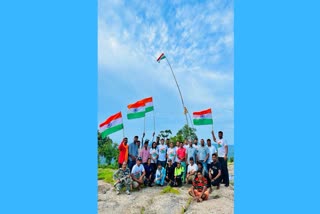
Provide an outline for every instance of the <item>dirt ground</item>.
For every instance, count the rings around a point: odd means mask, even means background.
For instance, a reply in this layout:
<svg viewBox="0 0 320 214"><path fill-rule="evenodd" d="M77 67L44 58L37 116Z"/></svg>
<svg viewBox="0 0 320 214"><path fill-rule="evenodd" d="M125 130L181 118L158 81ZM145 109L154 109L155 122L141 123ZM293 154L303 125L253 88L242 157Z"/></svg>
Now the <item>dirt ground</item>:
<svg viewBox="0 0 320 214"><path fill-rule="evenodd" d="M234 190L233 185L226 187L222 184L218 191L214 186L212 192L210 195L208 200L200 203L192 201L187 192L191 185L185 185L180 188L176 188L181 192L178 195L170 193L161 194L161 190L165 187L151 187L144 188L139 191L133 191L130 195L126 195L124 191L119 195L117 195L112 185L100 180L98 182L98 210L99 214L107 214L111 213L122 214L138 214L142 213L149 214L166 214L170 213L174 214L182 213L193 214L200 213L223 214L234 214ZM234 176L233 164L228 166L230 177Z"/></svg>

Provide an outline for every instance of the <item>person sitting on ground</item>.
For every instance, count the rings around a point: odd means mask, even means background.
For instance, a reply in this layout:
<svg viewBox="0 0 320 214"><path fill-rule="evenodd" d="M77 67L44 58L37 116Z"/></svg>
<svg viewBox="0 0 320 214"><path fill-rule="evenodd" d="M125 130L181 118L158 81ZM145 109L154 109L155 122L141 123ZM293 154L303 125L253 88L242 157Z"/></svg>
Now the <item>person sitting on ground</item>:
<svg viewBox="0 0 320 214"><path fill-rule="evenodd" d="M162 185L164 185L165 173L166 175L165 170L165 169L166 168L162 167L161 163L158 163L158 168L157 168L155 181L156 185L164 186Z"/></svg>
<svg viewBox="0 0 320 214"><path fill-rule="evenodd" d="M184 172L184 168L182 167L180 162L178 162L174 172L175 185L173 186L176 186L181 187L182 185L182 179Z"/></svg>
<svg viewBox="0 0 320 214"><path fill-rule="evenodd" d="M195 200L198 202L200 202L204 200L207 200L209 196L209 191L207 187L207 182L208 182L206 178L202 175L202 170L198 170L197 172L197 176L193 182L193 184L191 188L190 188L188 192L193 198Z"/></svg>
<svg viewBox="0 0 320 214"><path fill-rule="evenodd" d="M151 163L151 159L149 158L148 157L147 164L144 166L146 175L145 174L146 179L144 180L144 184L150 186L148 187L152 187L152 184L154 180L155 176L155 174L153 172L153 167Z"/></svg>
<svg viewBox="0 0 320 214"><path fill-rule="evenodd" d="M194 165L194 161L193 157L190 157L189 162L190 164L188 166L187 175L186 179L188 184L192 183L195 177L196 173L198 169L198 167L195 163Z"/></svg>
<svg viewBox="0 0 320 214"><path fill-rule="evenodd" d="M204 177L206 178L208 182L207 183L207 188L211 188L211 181L209 177L209 174L205 171L201 162L198 162L197 164L198 168L198 172L200 170L202 173L203 177ZM197 173L195 177L196 179L197 177Z"/></svg>
<svg viewBox="0 0 320 214"><path fill-rule="evenodd" d="M172 165L172 161L170 158L168 161L168 164L166 168L166 177L165 179L171 187L174 185L174 172L175 168L173 164Z"/></svg>
<svg viewBox="0 0 320 214"><path fill-rule="evenodd" d="M120 194L120 191L123 186L126 186L126 192L129 196L130 194L130 189L132 189L132 180L130 174L130 170L131 169L127 168L127 162L124 161L122 164L121 168L118 169L113 175L113 179L116 180L115 186L117 194Z"/></svg>
<svg viewBox="0 0 320 214"><path fill-rule="evenodd" d="M131 175L133 182L133 187L138 189L139 191L144 182L145 174L145 170L142 164L141 165L142 159L143 158L139 157L137 159L137 163L133 166L132 170Z"/></svg>
<svg viewBox="0 0 320 214"><path fill-rule="evenodd" d="M221 180L221 165L219 161L218 160L217 155L218 154L214 153L212 155L212 161L211 166L209 170L209 177L211 181L211 186L217 186L217 189L219 189Z"/></svg>

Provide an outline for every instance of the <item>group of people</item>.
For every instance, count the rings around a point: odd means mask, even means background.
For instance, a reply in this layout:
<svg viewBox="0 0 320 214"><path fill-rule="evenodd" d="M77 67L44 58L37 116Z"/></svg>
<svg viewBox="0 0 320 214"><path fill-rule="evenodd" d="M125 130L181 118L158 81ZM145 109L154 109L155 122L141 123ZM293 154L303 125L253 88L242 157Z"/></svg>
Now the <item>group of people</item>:
<svg viewBox="0 0 320 214"><path fill-rule="evenodd" d="M193 198L199 202L208 199L209 194L212 190L212 186L216 186L218 190L222 182L227 188L229 185L229 178L227 166L228 148L227 142L223 138L223 132L219 131L217 140L212 130L213 140L217 146L212 145L211 139L206 139L206 146L204 139L200 139L200 146L197 138L192 141L185 140L184 143L177 141L175 146L169 139L164 140L157 137L157 140L149 144L149 140L143 141L144 133L142 139L142 144L140 144L139 137L135 136L133 142L128 145L128 139L125 137L119 146L119 159L118 157L119 169L114 173L113 177L116 181L115 186L118 195L122 187L126 186L126 193L130 195L130 191L133 188L139 189L143 186L147 186L151 187L154 185L164 186L165 184L174 187L180 187L184 184L193 184L188 192Z"/></svg>

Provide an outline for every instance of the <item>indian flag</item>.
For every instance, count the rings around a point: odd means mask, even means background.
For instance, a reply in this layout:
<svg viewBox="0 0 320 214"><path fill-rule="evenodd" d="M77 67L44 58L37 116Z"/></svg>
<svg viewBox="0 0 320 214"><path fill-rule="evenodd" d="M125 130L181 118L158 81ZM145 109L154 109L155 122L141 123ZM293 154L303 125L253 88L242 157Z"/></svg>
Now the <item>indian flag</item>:
<svg viewBox="0 0 320 214"><path fill-rule="evenodd" d="M151 97L147 97L149 98L146 98L140 101L145 103L145 110L146 114L148 112L150 112L154 110L153 103L153 98Z"/></svg>
<svg viewBox="0 0 320 214"><path fill-rule="evenodd" d="M197 112L193 112L193 121L194 125L206 125L213 124L212 113L211 108L209 108L209 109Z"/></svg>
<svg viewBox="0 0 320 214"><path fill-rule="evenodd" d="M134 102L136 103L130 104L128 106L128 111L127 118L130 119L135 119L145 117L145 103L140 100L141 101Z"/></svg>
<svg viewBox="0 0 320 214"><path fill-rule="evenodd" d="M102 138L104 138L109 135L122 129L123 129L123 125L122 116L121 112L119 112L115 114L106 119L104 122L99 125L99 130L102 136Z"/></svg>
<svg viewBox="0 0 320 214"><path fill-rule="evenodd" d="M158 58L157 61L159 64L161 60L166 58L166 57L163 52Z"/></svg>

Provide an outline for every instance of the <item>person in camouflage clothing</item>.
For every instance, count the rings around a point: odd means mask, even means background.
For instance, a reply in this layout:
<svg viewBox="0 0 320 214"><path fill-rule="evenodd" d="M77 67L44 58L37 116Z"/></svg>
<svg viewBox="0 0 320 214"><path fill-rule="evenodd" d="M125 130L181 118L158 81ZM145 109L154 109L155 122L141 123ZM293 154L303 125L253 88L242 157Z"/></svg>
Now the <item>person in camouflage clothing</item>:
<svg viewBox="0 0 320 214"><path fill-rule="evenodd" d="M130 194L130 189L132 189L132 181L130 173L130 169L128 168L127 167L127 163L125 162L123 162L122 167L117 170L113 175L113 179L116 180L115 186L117 194L120 194L120 191L123 186L126 186L126 192L129 196Z"/></svg>

